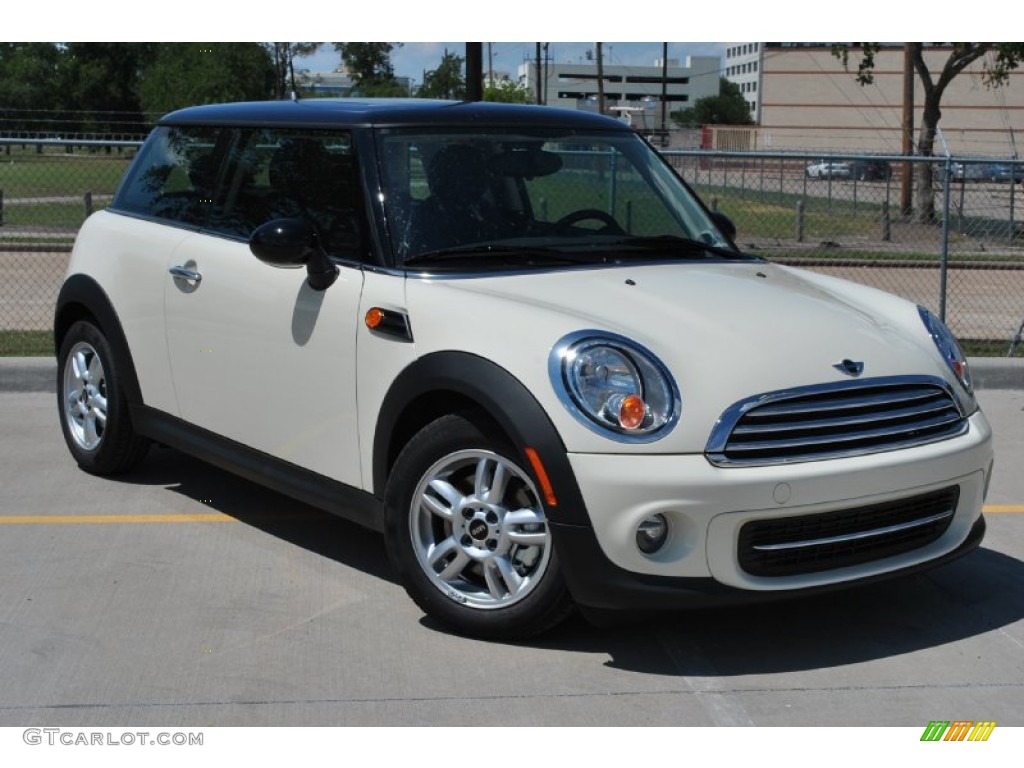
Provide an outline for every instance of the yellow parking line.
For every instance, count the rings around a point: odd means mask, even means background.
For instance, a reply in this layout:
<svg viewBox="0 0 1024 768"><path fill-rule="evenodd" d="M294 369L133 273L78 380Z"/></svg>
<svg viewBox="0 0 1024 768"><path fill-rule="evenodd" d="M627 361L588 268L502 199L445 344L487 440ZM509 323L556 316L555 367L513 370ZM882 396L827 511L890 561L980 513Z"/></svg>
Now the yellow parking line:
<svg viewBox="0 0 1024 768"><path fill-rule="evenodd" d="M121 523L179 523L202 522L237 522L237 518L218 512L202 513L142 514L103 515L0 515L0 525L7 524L98 524ZM1024 505L985 505L982 511L987 514L1024 513Z"/></svg>
<svg viewBox="0 0 1024 768"><path fill-rule="evenodd" d="M194 522L234 522L236 518L220 513L212 512L211 513L167 514L101 515L26 515L0 516L0 524L91 524L114 523L171 523Z"/></svg>

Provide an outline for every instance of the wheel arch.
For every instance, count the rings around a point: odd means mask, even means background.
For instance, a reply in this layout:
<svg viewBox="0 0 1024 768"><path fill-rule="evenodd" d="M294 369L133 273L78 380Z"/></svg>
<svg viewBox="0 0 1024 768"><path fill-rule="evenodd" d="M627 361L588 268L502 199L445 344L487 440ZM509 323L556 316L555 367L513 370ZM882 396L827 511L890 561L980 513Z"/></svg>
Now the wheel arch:
<svg viewBox="0 0 1024 768"><path fill-rule="evenodd" d="M450 413L476 412L476 417L491 421L514 446L525 469L538 481L535 470L525 453L525 448L531 447L540 458L558 502L547 510L553 521L566 524L589 525L589 520L561 438L544 409L523 383L505 369L490 361L469 353L450 351L429 354L412 363L393 382L382 404L375 429L372 455L374 494L382 499L392 467L402 448L415 433L435 419Z"/></svg>
<svg viewBox="0 0 1024 768"><path fill-rule="evenodd" d="M55 356L59 356L64 337L75 322L85 320L94 323L106 337L121 373L121 382L125 397L130 405L143 405L141 390L128 344L120 321L107 294L92 277L76 273L65 280L58 295L54 317L54 334Z"/></svg>

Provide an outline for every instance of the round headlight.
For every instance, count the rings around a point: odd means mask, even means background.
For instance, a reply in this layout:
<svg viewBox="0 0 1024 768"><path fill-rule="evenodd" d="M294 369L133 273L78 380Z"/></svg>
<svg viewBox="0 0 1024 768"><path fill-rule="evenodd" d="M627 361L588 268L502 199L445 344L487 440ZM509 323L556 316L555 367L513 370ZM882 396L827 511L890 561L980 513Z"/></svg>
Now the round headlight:
<svg viewBox="0 0 1024 768"><path fill-rule="evenodd" d="M922 306L918 306L919 314L924 324L944 361L957 379L968 393L973 395L973 387L967 360L956 339L949 329L938 317Z"/></svg>
<svg viewBox="0 0 1024 768"><path fill-rule="evenodd" d="M579 421L600 434L627 442L644 442L661 438L674 424L679 416L680 398L675 383L665 367L653 354L634 342L618 335L595 331L570 334L553 347L549 363L549 373L553 384L563 403Z"/></svg>

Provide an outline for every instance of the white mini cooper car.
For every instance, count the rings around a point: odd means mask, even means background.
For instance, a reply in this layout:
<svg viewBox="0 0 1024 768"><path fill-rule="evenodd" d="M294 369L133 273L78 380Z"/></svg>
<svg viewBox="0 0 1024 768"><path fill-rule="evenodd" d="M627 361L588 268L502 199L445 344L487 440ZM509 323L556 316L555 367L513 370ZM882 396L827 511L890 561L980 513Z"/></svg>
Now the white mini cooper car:
<svg viewBox="0 0 1024 768"><path fill-rule="evenodd" d="M707 210L655 150L612 118L553 109L490 104L349 100L219 105L182 110L163 118L135 159L108 210L91 215L80 232L56 310L60 422L70 451L83 470L108 475L132 468L151 441L166 444L383 532L402 583L421 608L463 634L507 638L536 634L558 623L575 604L590 609L656 609L807 593L885 578L944 562L977 546L985 532L981 509L992 466L991 431L975 400L965 359L947 328L927 310L872 289L767 263L737 251L729 219Z"/></svg>

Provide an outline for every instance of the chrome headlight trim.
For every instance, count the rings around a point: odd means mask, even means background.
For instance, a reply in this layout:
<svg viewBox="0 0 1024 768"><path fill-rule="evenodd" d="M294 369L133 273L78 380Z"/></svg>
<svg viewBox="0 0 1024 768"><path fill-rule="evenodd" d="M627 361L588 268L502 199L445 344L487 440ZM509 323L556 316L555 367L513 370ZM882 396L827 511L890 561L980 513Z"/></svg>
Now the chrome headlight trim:
<svg viewBox="0 0 1024 768"><path fill-rule="evenodd" d="M967 360L956 338L946 325L936 316L923 306L918 305L918 312L925 327L932 339L940 355L953 375L960 383L968 395L974 397L973 385Z"/></svg>
<svg viewBox="0 0 1024 768"><path fill-rule="evenodd" d="M678 422L681 411L681 397L675 381L665 365L651 352L641 345L621 335L599 330L581 330L565 336L554 345L549 355L548 370L552 385L561 403L576 420L598 435L623 443L650 443L665 437ZM645 423L634 429L626 429L611 421L601 407L601 401L631 394L640 395L649 410ZM608 384L600 392L587 380L586 357L603 360L613 365L614 371L602 378Z"/></svg>

